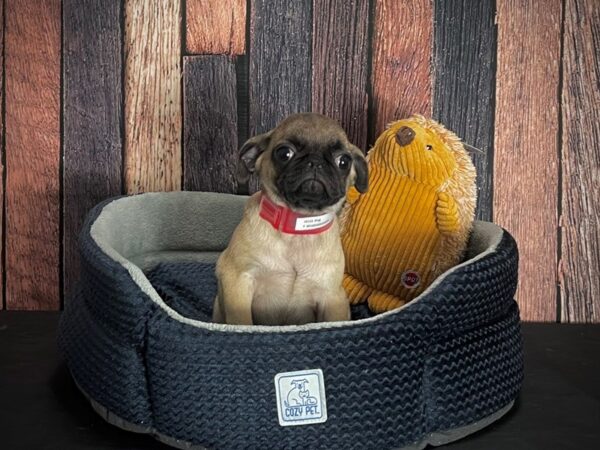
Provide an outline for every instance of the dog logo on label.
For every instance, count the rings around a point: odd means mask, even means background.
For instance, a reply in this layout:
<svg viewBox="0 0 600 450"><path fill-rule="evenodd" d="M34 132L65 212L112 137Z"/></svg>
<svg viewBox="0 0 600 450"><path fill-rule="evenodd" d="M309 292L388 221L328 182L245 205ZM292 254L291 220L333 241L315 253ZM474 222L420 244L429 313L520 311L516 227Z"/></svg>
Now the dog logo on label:
<svg viewBox="0 0 600 450"><path fill-rule="evenodd" d="M281 426L302 425L326 422L327 418L324 384L322 369L314 369L312 370L280 373L275 376L275 382L279 422Z"/></svg>

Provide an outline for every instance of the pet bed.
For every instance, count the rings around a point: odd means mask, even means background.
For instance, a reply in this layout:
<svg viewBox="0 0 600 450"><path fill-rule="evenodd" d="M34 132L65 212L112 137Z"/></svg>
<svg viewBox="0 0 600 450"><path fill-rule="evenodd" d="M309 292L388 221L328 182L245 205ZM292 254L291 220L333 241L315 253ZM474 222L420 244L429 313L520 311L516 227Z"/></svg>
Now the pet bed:
<svg viewBox="0 0 600 450"><path fill-rule="evenodd" d="M211 193L178 192L145 194L108 200L91 210L80 236L81 268L77 294L69 301L61 318L59 343L75 382L97 411L109 422L128 430L150 434L170 445L181 448L283 448L362 449L421 448L453 441L473 432L500 418L513 405L522 381L523 369L518 307L513 298L516 289L518 256L515 242L508 233L492 223L475 222L465 262L443 274L422 295L400 309L372 317L355 309L353 321L280 327L238 326L209 323L215 290L214 264L241 218L246 197Z"/></svg>

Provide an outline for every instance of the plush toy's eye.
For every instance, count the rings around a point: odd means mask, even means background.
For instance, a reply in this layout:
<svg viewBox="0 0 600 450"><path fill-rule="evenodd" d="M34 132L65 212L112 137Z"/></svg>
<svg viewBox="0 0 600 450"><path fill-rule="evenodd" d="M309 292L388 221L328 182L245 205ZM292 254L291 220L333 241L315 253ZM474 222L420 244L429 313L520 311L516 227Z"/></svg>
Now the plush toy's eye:
<svg viewBox="0 0 600 450"><path fill-rule="evenodd" d="M349 168L352 160L350 156L346 154L343 154L335 158L336 163L340 169L344 170Z"/></svg>
<svg viewBox="0 0 600 450"><path fill-rule="evenodd" d="M428 145L430 144L426 145L426 149L430 151L434 149L433 148L432 145Z"/></svg>
<svg viewBox="0 0 600 450"><path fill-rule="evenodd" d="M287 162L292 159L295 153L293 149L291 147L287 146L284 145L276 149L274 154L277 159L282 162Z"/></svg>

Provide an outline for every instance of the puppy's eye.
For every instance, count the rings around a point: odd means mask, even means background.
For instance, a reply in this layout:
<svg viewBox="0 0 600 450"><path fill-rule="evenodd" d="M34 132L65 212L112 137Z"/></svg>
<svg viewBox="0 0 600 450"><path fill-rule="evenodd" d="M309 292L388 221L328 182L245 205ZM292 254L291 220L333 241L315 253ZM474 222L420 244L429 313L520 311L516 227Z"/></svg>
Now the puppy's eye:
<svg viewBox="0 0 600 450"><path fill-rule="evenodd" d="M352 160L350 156L346 154L342 154L335 159L336 163L340 169L344 170L349 168Z"/></svg>
<svg viewBox="0 0 600 450"><path fill-rule="evenodd" d="M281 146L275 150L275 156L279 161L283 162L287 162L292 159L294 155L294 151L291 147L287 146Z"/></svg>
<svg viewBox="0 0 600 450"><path fill-rule="evenodd" d="M426 145L426 149L430 151L434 149L433 148L432 145L428 145L430 144Z"/></svg>

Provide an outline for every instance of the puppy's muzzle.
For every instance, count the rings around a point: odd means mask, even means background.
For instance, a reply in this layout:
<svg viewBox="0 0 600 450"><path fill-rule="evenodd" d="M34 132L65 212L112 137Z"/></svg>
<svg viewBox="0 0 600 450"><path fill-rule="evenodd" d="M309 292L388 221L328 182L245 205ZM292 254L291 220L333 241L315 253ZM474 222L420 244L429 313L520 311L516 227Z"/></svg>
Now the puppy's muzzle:
<svg viewBox="0 0 600 450"><path fill-rule="evenodd" d="M278 186L283 196L294 206L318 210L336 203L345 194L342 192L343 186L339 177L331 165L320 154L310 154L299 160L282 175Z"/></svg>
<svg viewBox="0 0 600 450"><path fill-rule="evenodd" d="M303 182L300 187L300 190L304 193L315 196L320 196L324 193L325 189L323 183L315 179L311 179Z"/></svg>

